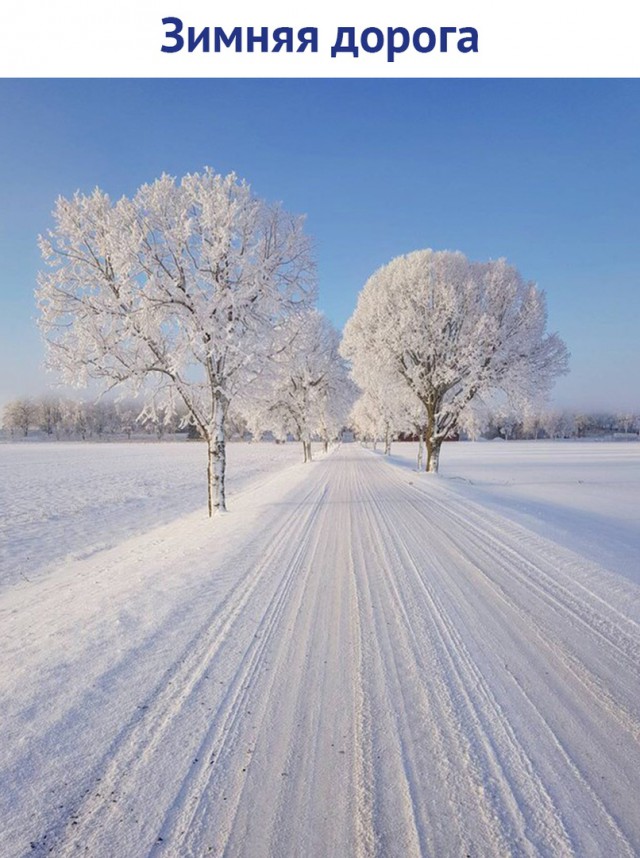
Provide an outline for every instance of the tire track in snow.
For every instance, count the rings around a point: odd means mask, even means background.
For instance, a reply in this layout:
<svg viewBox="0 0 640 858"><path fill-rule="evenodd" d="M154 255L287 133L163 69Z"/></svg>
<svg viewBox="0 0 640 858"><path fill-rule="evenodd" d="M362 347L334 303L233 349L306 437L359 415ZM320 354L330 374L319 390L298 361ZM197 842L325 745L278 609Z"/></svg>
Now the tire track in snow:
<svg viewBox="0 0 640 858"><path fill-rule="evenodd" d="M257 676L241 706L251 710L251 719L237 718L237 732L225 736L224 760L218 753L214 777L199 786L192 808L183 807L167 818L167 831L184 832L183 840L166 838L154 854L179 849L181 855L224 855L279 856L294 853L307 856L369 855L370 813L362 780L364 766L360 709L359 662L354 584L347 567L342 567L344 545L351 542L349 505L337 522L333 517L334 507L343 504L348 485L342 473L335 474L314 523L313 532L302 533L298 541L299 565L264 656L269 664L269 676Z"/></svg>
<svg viewBox="0 0 640 858"><path fill-rule="evenodd" d="M637 700L639 627L623 609L589 588L576 556L451 493L444 498L438 483L418 489L381 461L351 446L313 467L306 485L289 491L264 533L253 534L230 576L236 580L215 609L202 614L190 639L145 700L144 716L127 717L100 764L80 780L91 791L76 802L73 819L60 815L31 854L74 854L201 858L205 856L409 858L420 856L586 856L640 854L640 813L633 803L640 789Z"/></svg>
<svg viewBox="0 0 640 858"><path fill-rule="evenodd" d="M395 659L388 656L389 651L393 652L386 621L378 609L382 595L374 587L384 570L385 554L371 511L371 502L363 484L357 483L354 504L359 513L354 533L354 562L358 579L358 603L361 613L360 617L362 658L360 667L363 690L364 723L367 731L369 787L372 825L371 844L375 854L388 856L420 854L424 843L424 830L420 828L417 818L416 776L412 750L412 736L405 730L409 709L401 680L401 669ZM389 776L392 771L393 791L387 791L385 781Z"/></svg>
<svg viewBox="0 0 640 858"><path fill-rule="evenodd" d="M367 827L370 811L361 778L366 764L366 744L362 744L362 727L358 629L353 571L346 547L351 545L354 537L350 500L353 490L353 475L350 468L334 470L325 506L318 519L318 528L307 550L311 573L286 647L292 658L283 662L279 677L282 691L271 710L270 725L281 725L287 737L283 757L288 775L278 796L268 828L269 849L262 854L273 856L287 855L294 843L297 852L306 856L370 856ZM231 842L230 854L241 852L245 841L240 835Z"/></svg>
<svg viewBox="0 0 640 858"><path fill-rule="evenodd" d="M562 655L568 668L601 706L605 700L612 715L639 741L638 700L635 690L640 682L640 625L579 582L575 582L579 597L553 577L581 566L574 555L500 518L500 533L491 525L491 515L483 517L472 503L452 497L445 502L428 492L422 500L410 499L415 512L430 526L437 525L442 544L478 575L483 577L490 588L518 613L518 618L531 627L541 646ZM613 697L602 678L602 673L608 681L620 674L620 658L633 677L626 687L618 687L619 697ZM601 639L596 670L589 667L580 656L585 641L591 640L594 635ZM524 543L536 557L535 563L521 550ZM580 643L572 645L566 638L568 628ZM398 485L407 486L394 474ZM537 598L543 603L543 611L536 603ZM520 592L514 592L515 584L520 584ZM556 619L554 613L563 615Z"/></svg>
<svg viewBox="0 0 640 858"><path fill-rule="evenodd" d="M128 797L135 793L136 778L160 750L173 725L183 717L182 706L210 676L214 669L212 663L222 644L227 640L235 623L242 619L250 600L267 575L273 574L273 561L303 526L310 528L316 509L312 499L324 493L324 484L320 483L308 489L305 498L312 500L304 518L293 510L284 520L258 566L248 565L241 577L163 677L156 688L140 707L144 714L141 718L138 712L122 729L105 756L103 764L90 774L83 796L75 804L74 809L38 840L32 854L48 854L53 847L56 855L75 854L81 842L84 847L95 841L100 842L106 831L118 832ZM147 824L147 837L157 838L157 826Z"/></svg>
<svg viewBox="0 0 640 858"><path fill-rule="evenodd" d="M434 549L439 562L447 555L447 542L452 556L462 556L475 578L467 578L466 585L473 584L472 591L478 603L486 608L492 606L492 596L498 595L499 599L512 609L510 615L500 617L499 623L503 628L518 629L517 635L511 634L511 648L505 650L511 660L514 650L528 634L535 638L537 646L547 649L549 658L555 661L554 677L559 666L567 669L579 680L592 699L590 704L582 699L580 687L574 689L567 695L568 703L579 702L578 714L582 719L582 732L592 737L593 746L589 753L590 757L603 754L598 748L608 746L608 755L614 754L618 759L617 771L621 783L629 780L625 773L634 767L627 762L625 751L621 757L619 747L637 750L638 718L613 699L612 695L604 690L600 682L587 682L585 677L594 676L584 665L581 676L576 670L577 659L568 656L566 649L558 638L558 624L554 627L548 623L545 628L537 625L530 614L524 613L518 603L507 593L509 581L492 594L489 589L493 583L490 570L495 568L496 561L501 556L498 551L488 552L487 545L502 547L500 538L494 533L489 521L485 523L485 529L482 536L477 528L470 528L462 518L462 513L455 515L456 509L437 501L428 507L428 513L423 505L417 505L414 499L414 507L425 523L429 520L434 528L433 532L437 539ZM570 755L549 722L549 712L545 720L546 729L552 736L552 743L562 750L564 760L586 798L591 797L594 812L600 823L609 829L609 843L616 843L615 854L634 854L634 846L628 835L624 821L625 816L632 817L634 813L622 814L612 806L612 799L609 794L603 799L600 795L603 785L601 777L594 778L593 767L589 779L578 763ZM606 726L610 730L612 717L634 736L634 741L612 741L594 720L591 714L591 707L596 705L605 710ZM600 848L591 844L587 852L584 843L577 847L576 854L599 854ZM471 532L474 536L474 546L477 542L476 550L460 552ZM540 708L535 706L530 694L526 697L539 718L543 717ZM588 844L589 836L583 838L582 832L574 831L573 837ZM505 669L524 693L515 673L505 665ZM604 768L611 771L612 765L604 754L601 761ZM593 636L602 643L602 621ZM445 524L454 519L460 526L455 528L442 526L446 514ZM466 597L460 586L456 595L459 602ZM588 631L581 627L581 640L587 642ZM505 575L511 570L513 578L517 577L513 565L505 568ZM455 578L442 569L442 580ZM527 674L527 663L520 665L519 672ZM463 567L458 562L455 566L458 578ZM529 568L539 569L528 559L524 558ZM484 578L485 587L478 586L478 578ZM458 627L464 627L464 617L458 619ZM526 584L526 575L521 575L518 579ZM639 687L632 679L630 689ZM631 637L629 644L632 648L636 643ZM478 556L484 560L484 565L479 565ZM411 540L411 534L406 534L408 544ZM512 556L518 553L510 548ZM485 623L489 614L485 610ZM629 665L626 658L622 666ZM548 620L548 612L543 615ZM558 698L563 690L559 689ZM551 712L557 719L557 713ZM610 792L610 786L604 789Z"/></svg>
<svg viewBox="0 0 640 858"><path fill-rule="evenodd" d="M552 800L524 749L513 732L504 712L467 647L455 619L450 614L439 597L434 583L418 566L407 542L410 531L406 519L402 519L392 539L405 573L411 570L413 580L407 584L422 592L431 610L431 620L437 632L435 645L440 663L440 692L450 698L459 728L467 743L477 790L487 801L488 819L499 826L498 839L493 845L495 853L504 853L516 847L523 854L547 853L556 855L571 854L570 842ZM430 557L430 568L440 564L441 556Z"/></svg>
<svg viewBox="0 0 640 858"><path fill-rule="evenodd" d="M365 686L367 644L365 635L364 618L365 605L359 592L359 577L356 562L357 528L354 524L353 509L349 510L352 539L348 559L348 570L353 589L352 620L356 644L355 657L357 669L356 694L356 747L358 751L356 768L357 800L357 823L356 858L373 858L376 853L374 807L373 719L370 699ZM355 481L351 470L351 480L349 486L353 491Z"/></svg>
<svg viewBox="0 0 640 858"><path fill-rule="evenodd" d="M242 780L229 774L229 761L241 742L246 714L251 714L253 722L261 720L274 681L262 682L258 695L255 687L258 676L264 671L265 654L282 622L283 615L292 608L292 590L309 576L304 567L304 557L310 532L318 514L324 493L323 487L322 495L311 503L311 511L302 529L296 532L292 556L287 561L284 573L272 598L265 608L250 644L241 658L226 695L197 751L197 762L182 782L175 801L163 821L156 844L149 853L150 857L173 852L186 857L202 855L203 849L217 854L223 851L240 794L229 782ZM219 813L215 841L203 847L208 831L209 803L217 799L226 802L223 819ZM279 562L289 546L289 538L279 542L269 557L268 564ZM269 673L274 676L273 665Z"/></svg>
<svg viewBox="0 0 640 858"><path fill-rule="evenodd" d="M393 595L415 662L415 682L434 673L434 665L439 666L429 692L439 697L438 708L448 723L456 725L456 734L448 736L449 747L444 746L444 752L450 759L467 762L453 778L458 803L467 792L467 805L475 795L481 799L477 812L484 820L484 832L476 831L475 842L467 842L465 848L504 854L516 843L523 854L534 854L532 843L537 842L561 855L568 842L562 826L555 822L552 805L528 759L505 723L500 709L442 604L417 567L416 558L431 565L433 558L425 557L424 548L416 544L416 554L409 553L402 530L409 534L415 522L406 514L393 516L374 496L371 501L377 509L377 521L388 551L395 558L389 578ZM550 825L531 824L520 809L523 802L528 809L538 806L546 807ZM428 608L426 634L418 636L418 629L423 632L425 613L422 604L425 600ZM418 584L416 600L409 597ZM425 644L428 640L429 657L425 659ZM479 847L478 838L485 837L484 846ZM461 837L460 848L465 838Z"/></svg>
<svg viewBox="0 0 640 858"><path fill-rule="evenodd" d="M462 596L473 609L475 602L484 608L483 617L491 634L484 635L484 646L489 647L503 642L491 637L506 621L512 630L512 640L521 646L527 644L517 668L526 674L530 667L535 670L535 659L539 657L534 645L544 646L551 652L558 649L558 633L567 623L560 617L554 617L551 604L536 606L547 621L547 628L532 626L531 618L523 626L522 618L512 612L510 616L496 613L496 594L479 585L478 578L490 574L491 562L500 562L500 552L493 550L494 543L501 544L500 536L495 534L493 519L485 523L485 542L486 562L478 563L478 556L462 558L457 546L469 529L462 515L452 523L449 507L442 504L435 516L431 496L420 497L401 480L397 480L401 493L393 495L384 479L361 480L371 488L371 502L382 499L377 519L372 520L373 530L377 528L385 535L377 552L384 558L384 551L394 545L394 526L402 533L396 540L399 547L414 554L425 571L420 576L439 601L432 615L449 617L448 627L451 632L450 661L441 659L435 673L446 679L457 671L461 678L460 687L467 693L472 690L472 702L477 703L476 686L486 672L486 681L480 684L489 694L488 700L493 706L484 707L481 697L478 712L494 712L494 720L489 719L488 726L481 724L476 734L479 741L496 739L491 733L498 727L504 734L501 740L506 766L506 776L497 774L495 781L503 790L508 776L514 774L510 769L519 758L520 765L515 767L515 796L512 806L517 817L524 819L530 830L531 841L523 840L526 849L533 854L546 854L549 848L555 854L598 855L606 844L620 854L633 854L633 838L629 839L629 823L633 827L635 821L637 838L637 816L628 804L633 802L633 782L637 785L638 777L630 779L626 811L614 810L615 796L608 796L604 802L598 798L601 778L592 768L584 773L566 751L565 767L536 753L534 731L525 723L525 733L522 722L532 716L532 711L521 713L519 719L513 719L513 708L507 705L516 682L505 665L501 663L502 649L494 649L488 659L464 625L471 615L449 610L455 598ZM428 658L420 659L420 652L425 650L424 622L419 609L413 610L407 602L411 580L405 573L410 566L406 557L395 563L389 558L389 578L396 578L398 598L404 609L397 611L398 625L404 614L406 627L416 626L421 630L416 640L422 641L416 648L416 662L422 667L415 676L423 679L435 671ZM569 717L564 709L571 703L582 717L587 717L592 704L579 688L573 688L567 700L551 701L551 714L556 720ZM609 628L616 645L619 631L618 623L606 619L610 614L617 615L615 609L608 611L605 602L600 612L597 598L586 609L598 612L598 629ZM591 687L590 696L597 695L597 704L606 709L605 717L614 717L620 709L610 708L607 701L613 696L602 687L609 678L606 674L603 679ZM571 778L583 806L578 817L573 806L574 800L567 801L567 788L558 796L558 773ZM454 743L449 746L449 753L460 762L464 761L463 744L468 737L469 725L463 721L460 726L461 744L456 752ZM579 584L576 588L578 595L568 594L576 607L580 605L579 599L588 597L586 589ZM626 724L634 737L639 721L631 709ZM633 625L633 619L625 628L630 638L624 652L637 645L632 633ZM584 810L590 806L600 831L593 838L588 830L592 823L591 812ZM530 540L530 563L538 544L545 548L544 541L536 537ZM621 748L637 752L637 744L621 737ZM615 765L605 766L609 792L612 777L616 775ZM583 641L589 639L589 630L582 622L578 627L578 634ZM452 695L445 682L440 706L445 715L446 697ZM475 636L483 638L482 620L477 614ZM561 666L558 655L552 671L562 678ZM472 651L467 650L470 661L463 659L466 642L471 643ZM623 772L619 778L622 791L628 782ZM505 854L495 842L491 854ZM545 563L545 554L542 550L540 564L533 563L534 570ZM596 678L602 665L596 660L593 673ZM398 634L394 643L396 652L402 649ZM509 528L503 540L511 547ZM507 830L507 838L514 843L518 839ZM384 636L384 629L378 629L378 643ZM453 586L461 576L464 580L459 588ZM473 568L475 579L470 580L468 568ZM529 666L524 656L533 657L534 662ZM477 676L470 670L464 669L476 665ZM602 747L607 748L606 736L602 736ZM424 538L421 545L416 536L420 532ZM522 595L525 606L528 595L526 589ZM369 459L372 469L380 462ZM536 789L542 793L543 803L536 795ZM573 754L583 749L573 745ZM546 808L546 814L538 813L541 806ZM373 538L369 532L366 538L372 544ZM586 727L595 723L587 718ZM461 592L464 585L468 588L467 594ZM549 753L553 759L553 750L549 744ZM522 814L522 807L528 816L528 821ZM554 739L558 742L557 732L553 732ZM507 688L507 680L511 680L511 688ZM410 513L412 503L416 514ZM441 598L446 597L446 608ZM597 636L601 645L607 645ZM458 784L464 792L464 783ZM461 559L465 559L465 565L461 566ZM394 698L394 708L399 709ZM526 585L526 573L522 579ZM632 682L631 689L638 687Z"/></svg>
<svg viewBox="0 0 640 858"><path fill-rule="evenodd" d="M454 505L445 505L437 499L430 507L431 521L435 508L442 541L475 577L474 586L486 585L487 603L498 597L518 615L509 617L510 624L523 623L549 655L562 660L566 668L592 697L594 705L602 706L631 734L635 741L640 741L640 728L638 698L634 692L640 685L640 625L611 606L611 611L620 622L598 613L598 606L609 612L603 600L595 594L594 605L589 603L589 591L578 582L576 586L584 599L583 607L569 589L554 582L553 573L542 568L546 545L539 536L528 540L529 547L541 558L535 564L517 545L507 544L507 533L500 538L487 520L482 528ZM557 549L554 566L558 574L563 566L576 563L573 558L563 557L562 549ZM590 667L581 656L587 642L593 647L592 655L598 658L595 667ZM606 686L603 675L609 680L619 678L622 670L628 679L625 683L616 682L617 698ZM454 520L457 526L453 534L447 533L443 523ZM424 520L428 520L423 508L413 506ZM539 597L542 607L535 603ZM539 578L547 585L540 585Z"/></svg>
<svg viewBox="0 0 640 858"><path fill-rule="evenodd" d="M605 705L607 710L633 737L635 741L640 741L640 724L634 704L633 687L640 687L640 662L629 657L629 651L637 645L631 636L627 635L623 649L602 632L603 622L598 629L590 625L586 614L580 618L574 605L570 610L571 616L579 622L572 632L582 644L594 637L598 649L609 648L610 653L602 653L598 671L588 665L580 655L580 647L558 634L559 624L566 631L567 625L562 618L551 622L554 613L564 614L564 607L559 601L545 595L542 602L553 614L539 612L534 616L529 589L529 571L540 571L530 561L513 551L513 563L507 564L497 555L490 557L476 535L468 532L457 539L456 550L462 561L471 564L478 577L484 578L483 584L492 591L492 596L503 601L536 638L539 646L547 651L549 657L562 660L564 666L591 696L595 706ZM601 677L605 655L611 675L619 674L621 668L633 676L627 687L632 692L628 699L614 697ZM517 600L495 577L497 567L510 577L511 587L518 580L531 602L524 606L522 596ZM484 565L478 562L478 555L484 555ZM489 560L494 573L486 571ZM512 616L510 621L515 622L516 616Z"/></svg>
<svg viewBox="0 0 640 858"><path fill-rule="evenodd" d="M632 666L637 668L640 663L640 623L588 588L574 575L563 585L557 576L578 572L590 565L570 552L491 512L486 511L467 499L462 500L451 494L444 500L434 492L426 492L423 499L428 503L430 511L437 510L441 533L452 532L460 550L463 543L472 544L466 555L473 559L479 551L492 563L499 559L511 576L516 575L529 590L535 590L555 610L564 612L567 619L572 618L589 634L596 634ZM410 491L408 498L415 509L425 516L424 508L417 504L416 491ZM394 474L396 485L406 487L406 482ZM535 554L536 562L524 553L525 547ZM500 528L496 532L494 521ZM549 572L544 566L554 570Z"/></svg>

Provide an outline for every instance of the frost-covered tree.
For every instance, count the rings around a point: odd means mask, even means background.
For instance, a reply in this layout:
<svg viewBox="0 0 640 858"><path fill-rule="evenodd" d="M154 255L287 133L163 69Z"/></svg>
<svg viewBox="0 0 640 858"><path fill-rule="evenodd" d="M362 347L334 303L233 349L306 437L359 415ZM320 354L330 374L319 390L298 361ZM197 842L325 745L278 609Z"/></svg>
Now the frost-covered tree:
<svg viewBox="0 0 640 858"><path fill-rule="evenodd" d="M350 379L345 361L338 354L337 359L336 371L333 375L331 386L320 394L318 433L322 440L325 452L327 452L329 443L338 439L346 425L351 408L358 394L358 389Z"/></svg>
<svg viewBox="0 0 640 858"><path fill-rule="evenodd" d="M458 429L466 435L468 439L474 441L478 440L486 429L488 424L488 415L486 409L479 407L474 407L472 402L468 407L464 409L459 418L458 425Z"/></svg>
<svg viewBox="0 0 640 858"><path fill-rule="evenodd" d="M25 438L28 434L29 430L37 420L38 412L36 403L31 398L20 398L10 402L5 406L3 414L3 426L13 435L15 431L20 431Z"/></svg>
<svg viewBox="0 0 640 858"><path fill-rule="evenodd" d="M470 262L462 253L425 250L396 258L373 275L362 290L355 311L345 328L342 351L352 362L355 382L373 361L386 369L391 387L401 378L423 405L426 413L425 435L428 471L437 471L442 441L457 429L460 416L476 396L501 390L512 402L522 402L544 395L557 375L568 371L568 350L557 334L545 334L546 312L544 295L534 284L525 282L515 268L501 260L485 263Z"/></svg>
<svg viewBox="0 0 640 858"><path fill-rule="evenodd" d="M625 412L616 415L615 419L618 430L626 434L630 433L634 433L638 434L640 430L640 417L631 413Z"/></svg>
<svg viewBox="0 0 640 858"><path fill-rule="evenodd" d="M523 419L523 410L514 409L509 403L503 403L502 406L498 407L488 419L487 423L494 433L497 432L499 436L507 440L514 438L518 430L522 428Z"/></svg>
<svg viewBox="0 0 640 858"><path fill-rule="evenodd" d="M100 438L104 435L113 432L116 426L115 419L116 419L115 406L113 402L100 399L94 402L85 403L85 409L90 437L96 436Z"/></svg>
<svg viewBox="0 0 640 858"><path fill-rule="evenodd" d="M376 403L366 391L355 402L350 413L350 422L355 432L357 438L362 442L371 442L375 450L382 431L380 416Z"/></svg>
<svg viewBox="0 0 640 858"><path fill-rule="evenodd" d="M552 409L544 408L540 416L540 425L546 437L552 439L563 438L565 429L565 416L562 412Z"/></svg>
<svg viewBox="0 0 640 858"><path fill-rule="evenodd" d="M36 403L37 415L37 420L39 428L49 436L55 435L58 439L62 423L62 415L61 402L59 398L47 395L40 398Z"/></svg>
<svg viewBox="0 0 640 858"><path fill-rule="evenodd" d="M541 409L534 407L525 407L523 414L522 429L523 435L527 438L535 440L539 440L543 427L543 422L544 418Z"/></svg>
<svg viewBox="0 0 640 858"><path fill-rule="evenodd" d="M415 406L415 399L400 378L395 378L383 355L371 355L369 360L356 361L350 371L361 393L353 409L351 417L357 432L360 436L372 440L375 449L378 441L384 441L384 455L390 454L392 440L397 433L409 429L410 420L408 412ZM344 353L345 347L343 342L340 349Z"/></svg>
<svg viewBox="0 0 640 858"><path fill-rule="evenodd" d="M352 412L352 416L361 433L372 435L374 450L379 440L384 442L384 454L389 455L391 451L391 444L395 435L407 427L407 417L403 403L398 395L398 389L385 389L384 378L376 378L376 383L369 383L364 387L364 391L359 401L360 405Z"/></svg>
<svg viewBox="0 0 640 858"><path fill-rule="evenodd" d="M262 376L259 395L247 404L248 422L254 429L271 430L278 437L284 437L289 433L302 442L304 462L311 461L311 443L313 435L320 435L327 442L337 435L344 424L352 400L350 395L353 389L345 362L339 354L339 334L323 314L314 309L290 316L278 332L280 346L274 353Z"/></svg>
<svg viewBox="0 0 640 858"><path fill-rule="evenodd" d="M418 441L417 462L417 471L422 470L424 458L424 450L425 444L424 429L426 422L426 412L423 404L413 393L407 386L403 391L404 395L401 399L401 421L404 431L417 436Z"/></svg>
<svg viewBox="0 0 640 858"><path fill-rule="evenodd" d="M41 327L48 344L48 363L67 381L80 386L95 378L106 387L126 386L133 394L144 394L147 414L172 414L181 402L187 410L189 420L207 442L209 513L225 509L225 419L232 398L256 376L273 349L273 332L288 314L311 301L314 274L309 241L303 231L303 220L256 198L245 182L207 170L178 180L166 175L140 188L134 197L113 202L102 190L57 201L54 213L55 226L39 243L49 269L40 275L37 294Z"/></svg>
<svg viewBox="0 0 640 858"><path fill-rule="evenodd" d="M128 399L121 399L115 403L115 407L119 432L124 432L129 440L132 434L135 430L136 425L141 412L141 407L134 400Z"/></svg>

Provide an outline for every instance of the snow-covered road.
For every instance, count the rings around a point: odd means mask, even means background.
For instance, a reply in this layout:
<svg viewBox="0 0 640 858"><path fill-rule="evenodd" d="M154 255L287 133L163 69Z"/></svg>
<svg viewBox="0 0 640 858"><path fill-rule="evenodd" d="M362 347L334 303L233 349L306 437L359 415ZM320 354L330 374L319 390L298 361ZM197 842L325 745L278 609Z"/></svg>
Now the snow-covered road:
<svg viewBox="0 0 640 858"><path fill-rule="evenodd" d="M194 514L62 568L41 581L19 583L0 599L5 658L0 680L4 714L0 761L1 855L118 856L293 856L627 856L640 855L640 589L435 480L393 466L351 444L322 461L290 468L238 498L231 513L211 523Z"/></svg>

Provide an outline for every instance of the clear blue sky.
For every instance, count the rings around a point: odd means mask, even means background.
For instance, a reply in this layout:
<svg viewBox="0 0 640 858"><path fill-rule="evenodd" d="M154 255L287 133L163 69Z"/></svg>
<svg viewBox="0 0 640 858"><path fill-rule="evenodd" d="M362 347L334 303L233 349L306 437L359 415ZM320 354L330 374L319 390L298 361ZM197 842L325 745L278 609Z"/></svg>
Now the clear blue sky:
<svg viewBox="0 0 640 858"><path fill-rule="evenodd" d="M318 251L320 306L340 328L345 322L368 275L395 256L418 248L457 249L474 259L505 257L547 292L550 329L559 331L572 353L572 373L555 387L554 398L557 405L581 408L640 409L640 80L360 80L2 80L0 93L0 405L13 396L38 393L46 387L33 293L40 262L35 236L49 227L55 197L100 186L115 198L166 172L179 176L208 166L246 178L260 197L282 201L288 210L305 214Z"/></svg>

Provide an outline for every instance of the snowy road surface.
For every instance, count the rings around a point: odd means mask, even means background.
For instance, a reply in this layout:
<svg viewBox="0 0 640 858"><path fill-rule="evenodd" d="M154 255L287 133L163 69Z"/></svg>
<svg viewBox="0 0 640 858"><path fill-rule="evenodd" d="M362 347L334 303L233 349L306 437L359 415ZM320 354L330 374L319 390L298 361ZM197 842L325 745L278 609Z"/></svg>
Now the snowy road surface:
<svg viewBox="0 0 640 858"><path fill-rule="evenodd" d="M71 856L275 856L631 856L640 854L640 592L638 587L428 477L416 476L350 444L310 467L294 466L239 498L230 514L210 523L195 514L63 567L41 581L17 584L0 599L3 638L0 855Z"/></svg>

